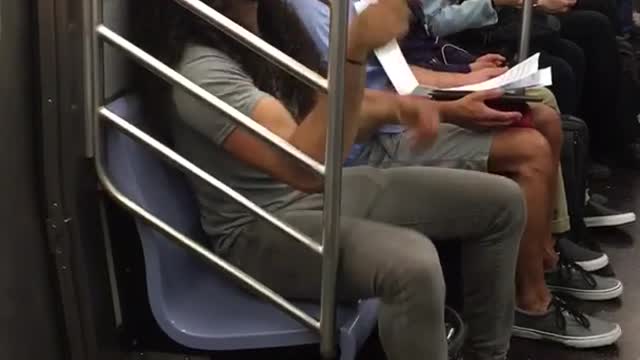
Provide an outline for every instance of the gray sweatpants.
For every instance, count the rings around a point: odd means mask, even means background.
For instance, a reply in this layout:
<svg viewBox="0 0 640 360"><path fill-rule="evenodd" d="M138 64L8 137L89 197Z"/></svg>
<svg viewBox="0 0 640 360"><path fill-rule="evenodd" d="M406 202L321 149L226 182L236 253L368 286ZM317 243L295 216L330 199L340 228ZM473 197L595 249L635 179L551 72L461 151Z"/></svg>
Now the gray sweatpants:
<svg viewBox="0 0 640 360"><path fill-rule="evenodd" d="M409 167L384 170L367 167L345 168L340 239L340 265L338 279L338 296L341 301L352 301L363 298L380 297L382 302L379 324L381 342L390 360L445 360L448 355L443 323L445 287L439 258L432 241L462 241L465 311L465 318L469 325L470 345L478 359L504 360L508 349L514 310L514 283L516 258L525 220L524 202L518 186L508 179L477 172L423 167ZM226 255L231 262L287 298L318 300L320 295L321 258L305 247L263 222L256 222L247 226ZM319 194L305 199L308 204L296 204L296 210L284 210L276 215L320 242L322 234L322 200Z"/></svg>

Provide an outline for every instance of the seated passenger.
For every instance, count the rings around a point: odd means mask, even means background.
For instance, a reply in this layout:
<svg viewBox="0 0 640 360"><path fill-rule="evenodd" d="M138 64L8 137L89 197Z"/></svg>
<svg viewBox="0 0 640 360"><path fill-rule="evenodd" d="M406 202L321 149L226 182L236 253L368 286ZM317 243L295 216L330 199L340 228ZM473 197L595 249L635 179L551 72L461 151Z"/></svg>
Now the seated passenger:
<svg viewBox="0 0 640 360"><path fill-rule="evenodd" d="M478 172L420 167L399 167L384 170L367 167L345 169L343 184L340 259L337 290L340 301L352 302L362 298L381 297L382 303L379 318L380 337L389 360L446 360L447 350L443 320L445 289L438 255L431 241L462 241L466 317L471 326L470 337L471 359L506 359L514 313L514 283L516 256L524 221L524 203L518 186L508 179ZM150 50L162 60L176 67L179 72L317 161L324 162L328 112L327 95L312 90L173 3L153 0L151 8L160 13L148 33ZM162 87L145 87L156 95L148 107L169 104L174 106L173 137L177 150L199 166L319 243L322 237L323 182L313 172L238 125L226 116L177 88L162 94ZM320 296L321 258L314 252L252 215L248 210L197 179L190 179L199 201L203 226L215 251L252 276L288 298L318 300ZM350 149L356 138L385 122L383 118L361 116L366 60L371 50L405 34L409 16L404 0L382 0L352 22L347 56L345 97L344 150ZM208 4L247 29L311 62L320 59L302 24L277 0L204 0ZM421 99L399 98L404 104L404 119L413 125L417 142L426 143L434 139L440 114L439 108ZM505 122L519 119L519 114L502 114Z"/></svg>
<svg viewBox="0 0 640 360"><path fill-rule="evenodd" d="M562 300L552 295L548 287L583 298L611 298L619 296L623 286L618 280L604 278L586 273L566 257L589 252L564 239L561 244L565 258L558 262L551 230L552 207L556 192L557 175L562 137L557 111L541 105L532 105L533 121L537 130L521 128L510 128L504 114L488 108L483 101L488 99L486 93L477 93L455 102L442 103L424 102L441 109L445 123L440 126L439 137L428 150L415 149L403 127L387 128L375 133L352 153L352 163L384 168L413 165L454 167L483 171L509 176L519 183L527 199L528 219L521 245L516 282L517 296L516 334L520 336L548 339L572 346L592 347L610 344L618 339L621 331L618 325L591 318L586 323L581 320L587 316L567 307ZM328 47L329 8L317 0L289 0L289 4L294 8L316 40L316 45L326 54ZM363 114L373 114L375 109L388 109L386 117L405 124L403 106L407 101L390 93L367 89L363 106ZM372 84L380 89L380 70L371 65L369 69L374 75ZM478 132L460 126L484 129ZM440 74L429 70L431 78ZM421 25L419 31L425 31Z"/></svg>
<svg viewBox="0 0 640 360"><path fill-rule="evenodd" d="M532 40L531 51L544 53L541 62L545 66L554 66L554 77L561 76L554 81L554 90L565 113L580 116L590 126L592 155L597 161L618 163L635 168L640 167L640 158L634 150L638 145L633 133L626 130L635 118L624 118L622 114L616 112L621 97L630 95L620 93L620 82L622 70L617 48L616 31L617 22L612 24L609 19L615 17L614 4L609 0L536 0L538 10L555 15L558 30L548 27L553 34ZM483 34L482 27L496 23L500 16L500 26L506 25L503 18L509 15L509 30L514 29L518 35L521 12L513 8L521 6L523 0L466 0L459 4L452 4L446 0L429 1L425 0L415 0L423 2L426 19L426 29L434 36L448 36L467 30L468 40L477 42L475 48L493 52L496 48L513 47L509 44L494 40L500 38L494 33Z"/></svg>

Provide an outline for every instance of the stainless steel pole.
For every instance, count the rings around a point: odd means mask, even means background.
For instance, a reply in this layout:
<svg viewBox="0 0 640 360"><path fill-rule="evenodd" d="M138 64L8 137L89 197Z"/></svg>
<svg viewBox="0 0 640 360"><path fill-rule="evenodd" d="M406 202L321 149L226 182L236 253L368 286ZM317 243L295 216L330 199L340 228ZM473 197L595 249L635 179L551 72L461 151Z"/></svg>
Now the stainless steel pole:
<svg viewBox="0 0 640 360"><path fill-rule="evenodd" d="M331 359L335 357L336 351L336 281L339 257L340 240L339 236L343 150L344 100L344 79L347 39L347 32L350 0L334 0L332 3L329 64L329 91L330 119L327 137L327 152L325 165L324 222L321 311L320 325L321 329L321 352L324 358Z"/></svg>
<svg viewBox="0 0 640 360"><path fill-rule="evenodd" d="M85 156L90 159L93 155L93 123L94 113L98 105L93 103L94 99L93 95L94 91L94 81L93 77L94 61L93 57L94 53L93 45L95 37L95 29L93 13L93 1L89 2L83 2L83 43L84 90L85 114Z"/></svg>
<svg viewBox="0 0 640 360"><path fill-rule="evenodd" d="M520 43L519 48L518 61L521 62L528 58L530 49L531 24L532 20L533 6L533 0L524 0L523 7L523 11L521 32Z"/></svg>
<svg viewBox="0 0 640 360"><path fill-rule="evenodd" d="M101 150L98 145L99 143L100 131L99 127L100 116L97 111L98 107L103 105L104 99L104 44L99 38L96 29L103 21L103 17L104 7L103 0L91 0L91 32L86 36L90 36L92 69L88 75L92 77L91 93L86 93L92 97L90 100L92 108L91 115L91 129L93 132L93 153L94 157L98 162L101 155Z"/></svg>

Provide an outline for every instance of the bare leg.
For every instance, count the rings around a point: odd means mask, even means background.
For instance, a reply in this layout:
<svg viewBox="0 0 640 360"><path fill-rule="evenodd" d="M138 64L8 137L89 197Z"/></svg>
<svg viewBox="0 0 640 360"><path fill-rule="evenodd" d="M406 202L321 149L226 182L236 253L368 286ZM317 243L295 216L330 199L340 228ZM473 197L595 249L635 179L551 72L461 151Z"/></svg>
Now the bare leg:
<svg viewBox="0 0 640 360"><path fill-rule="evenodd" d="M546 312L552 296L545 283L543 261L544 252L543 246L551 236L551 203L549 194L555 186L554 182L558 162L553 162L553 154L550 144L541 133L533 129L511 128L496 134L492 145L489 166L490 172L508 176L517 182L523 191L527 202L527 222L521 243L517 267L516 282L516 296L517 306L527 311L541 313Z"/></svg>
<svg viewBox="0 0 640 360"><path fill-rule="evenodd" d="M560 161L563 138L562 130L558 113L549 107L538 105L532 105L534 127L543 135L549 144L551 151L551 156L553 163L558 165L553 167L554 171L550 179L549 189L550 203L549 201L551 211L553 211L553 206L556 202L556 196L558 196L558 172ZM558 257L555 248L555 240L551 232L544 237L543 248L543 264L545 270L550 270L556 267Z"/></svg>

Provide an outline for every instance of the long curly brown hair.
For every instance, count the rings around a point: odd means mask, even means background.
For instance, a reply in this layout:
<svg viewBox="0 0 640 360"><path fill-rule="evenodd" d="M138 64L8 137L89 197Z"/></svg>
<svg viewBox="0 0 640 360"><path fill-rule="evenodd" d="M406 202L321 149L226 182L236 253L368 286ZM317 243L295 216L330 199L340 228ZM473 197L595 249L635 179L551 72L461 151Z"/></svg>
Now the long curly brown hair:
<svg viewBox="0 0 640 360"><path fill-rule="evenodd" d="M292 109L299 119L303 118L312 108L316 100L316 92L293 77L249 50L171 0L131 0L131 26L134 43L169 66L175 67L181 59L186 46L192 43L213 47L224 52L241 65L260 89L275 96ZM285 0L256 0L258 4L258 20L259 36L285 53L321 74L326 74L321 55L312 40L301 21ZM134 75L136 90L143 99L144 112L148 118L155 119L149 125L156 135L170 141L169 120L165 117L172 112L158 104L170 105L170 86L142 68L136 68ZM236 0L202 0L208 5L224 15Z"/></svg>

